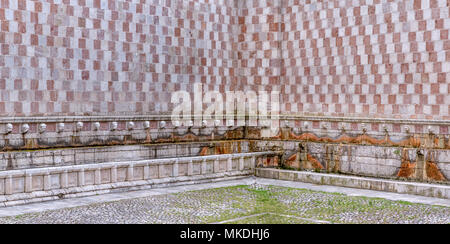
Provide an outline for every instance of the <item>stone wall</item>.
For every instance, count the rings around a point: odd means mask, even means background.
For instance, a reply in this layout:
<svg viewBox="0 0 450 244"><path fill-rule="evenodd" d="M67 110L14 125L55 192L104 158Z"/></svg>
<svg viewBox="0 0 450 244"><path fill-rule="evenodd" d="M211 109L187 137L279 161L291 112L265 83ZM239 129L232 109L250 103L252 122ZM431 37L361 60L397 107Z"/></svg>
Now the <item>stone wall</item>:
<svg viewBox="0 0 450 244"><path fill-rule="evenodd" d="M123 162L141 160L170 158L177 157L181 158L186 157L245 153L249 152L248 142L244 141L231 141L219 142L183 142L164 144L146 144L86 147L74 147L32 150L17 150L0 153L0 171L32 168L53 167L98 163L119 162Z"/></svg>
<svg viewBox="0 0 450 244"><path fill-rule="evenodd" d="M317 116L346 116L413 119L439 119L448 120L450 116L450 100L448 96L450 92L450 42L449 38L450 18L450 3L444 0L364 0L360 1L344 0L323 1L309 0L284 0L281 14L282 34L281 47L283 66L280 84L285 87L284 92L288 96L288 100L284 100L282 111Z"/></svg>
<svg viewBox="0 0 450 244"><path fill-rule="evenodd" d="M354 1L282 0L212 0L151 0L141 1L107 0L60 0L56 1L0 0L0 116L0 170L7 170L95 163L106 163L111 160L149 159L176 156L197 156L278 150L284 151L285 157L257 161L263 167L287 167L381 177L448 183L450 139L450 86L448 81L450 72L450 3L444 0L409 0L405 1L371 0ZM193 84L199 82L209 91L280 91L282 130L273 138L261 138L261 126L232 127L224 125L177 125L170 122L172 92L183 90L193 93Z"/></svg>
<svg viewBox="0 0 450 244"><path fill-rule="evenodd" d="M118 115L167 114L172 111L171 92L182 90L192 92L193 83L202 82L208 90L228 91L237 90L281 90L281 114L310 116L421 119L449 119L450 101L446 95L450 92L449 79L450 70L449 37L450 19L448 2L444 0L430 0L384 1L378 0L356 1L279 0L273 1L247 0L243 1L163 0L131 1L114 0L74 1L55 1L7 0L0 3L1 34L0 83L0 114L5 116L94 115Z"/></svg>
<svg viewBox="0 0 450 244"><path fill-rule="evenodd" d="M251 147L255 150L284 150L284 155L277 166L291 169L348 174L384 178L410 180L414 181L448 183L450 175L450 136L446 131L449 122L443 121L428 121L428 128L422 128L426 121L392 120L368 120L364 121L358 120L337 120L331 121L317 118L310 121L303 121L288 119L283 122L278 136L265 140L258 141Z"/></svg>
<svg viewBox="0 0 450 244"><path fill-rule="evenodd" d="M279 162L268 162L259 164L261 168L271 167L328 173L332 173L390 179L442 183L448 184L448 180L450 177L450 161L449 150L437 149L424 149L401 147L394 147L383 145L370 145L334 143L322 143L302 141L272 141L270 142L259 142L259 146L263 148L285 148L284 155Z"/></svg>
<svg viewBox="0 0 450 244"><path fill-rule="evenodd" d="M171 109L170 98L171 92L181 90L192 91L191 87L194 82L201 82L221 91L228 90L236 76L235 35L235 25L237 10L234 1L215 0L211 1L158 0L136 1L112 0L65 0L51 1L8 0L0 2L0 18L1 22L0 43L1 47L0 66L0 116L97 115L129 115L169 113Z"/></svg>
<svg viewBox="0 0 450 244"><path fill-rule="evenodd" d="M176 126L165 120L161 120L166 118L156 118L153 116L136 116L120 117L108 116L102 117L96 116L84 117L64 117L12 118L4 119L5 123L0 125L0 147L3 151L18 150L29 150L68 147L101 146L159 143L191 142L206 141L229 140L240 140L245 138L245 132L243 127L231 127L219 126L215 127L211 126L207 127L199 126Z"/></svg>
<svg viewBox="0 0 450 244"><path fill-rule="evenodd" d="M432 184L409 182L405 182L388 180L371 178L367 178L343 175L327 174L312 172L304 172L298 171L263 168L257 168L254 174L258 177L287 181L294 181L314 184L319 185L328 185L341 187L362 189L385 192L391 192L403 194L423 196L437 198L450 199L450 187L445 185Z"/></svg>
<svg viewBox="0 0 450 244"><path fill-rule="evenodd" d="M262 153L248 153L229 155L194 157L160 159L120 162L112 162L100 164L91 164L33 169L4 171L0 173L0 206L6 206L59 199L101 194L130 190L137 190L172 185L191 184L243 177L254 174L255 161L259 158L277 157L278 152L264 152Z"/></svg>
<svg viewBox="0 0 450 244"><path fill-rule="evenodd" d="M280 24L282 8L282 3L280 0L268 1L249 0L245 1L238 1L238 23L239 27L238 46L239 81L237 87L241 90L265 91L280 90L280 80L282 64L280 34L281 26Z"/></svg>

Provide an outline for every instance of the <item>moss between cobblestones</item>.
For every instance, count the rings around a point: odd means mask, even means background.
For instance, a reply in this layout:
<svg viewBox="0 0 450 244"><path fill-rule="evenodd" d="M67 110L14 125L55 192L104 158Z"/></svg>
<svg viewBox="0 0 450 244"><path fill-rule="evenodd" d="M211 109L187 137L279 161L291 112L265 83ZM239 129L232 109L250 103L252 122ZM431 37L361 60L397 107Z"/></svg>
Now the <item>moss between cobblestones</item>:
<svg viewBox="0 0 450 244"><path fill-rule="evenodd" d="M48 211L40 213L28 214L4 218L0 218L0 223L213 223L225 221L229 223L249 223L270 224L293 223L299 224L327 221L333 223L450 223L450 208L412 203L401 201L391 201L379 198L348 196L338 193L331 193L275 186L253 185L236 186L194 191L101 203L86 206Z"/></svg>
<svg viewBox="0 0 450 244"><path fill-rule="evenodd" d="M314 224L314 222L310 221L303 220L290 217L281 216L273 214L264 214L264 215L246 218L245 219L228 222L227 224Z"/></svg>

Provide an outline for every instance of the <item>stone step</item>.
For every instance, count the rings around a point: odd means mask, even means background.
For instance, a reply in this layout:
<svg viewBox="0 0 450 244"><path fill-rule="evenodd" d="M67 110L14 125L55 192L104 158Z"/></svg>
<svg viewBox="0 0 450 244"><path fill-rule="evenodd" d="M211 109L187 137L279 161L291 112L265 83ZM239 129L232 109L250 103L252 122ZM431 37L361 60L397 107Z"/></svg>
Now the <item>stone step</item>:
<svg viewBox="0 0 450 244"><path fill-rule="evenodd" d="M430 197L450 199L450 186L446 185L412 182L399 181L383 179L377 179L373 178L343 175L321 173L302 171L297 171L268 168L255 168L255 174L257 177L293 181L323 185L328 185L363 189L381 191Z"/></svg>

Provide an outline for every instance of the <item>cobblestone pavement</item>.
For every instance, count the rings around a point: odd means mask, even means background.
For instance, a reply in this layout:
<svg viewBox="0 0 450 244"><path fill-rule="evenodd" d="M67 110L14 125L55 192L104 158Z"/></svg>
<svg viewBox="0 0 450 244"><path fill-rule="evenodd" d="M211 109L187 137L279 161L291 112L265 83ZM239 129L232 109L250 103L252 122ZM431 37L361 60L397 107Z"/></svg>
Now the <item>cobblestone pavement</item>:
<svg viewBox="0 0 450 244"><path fill-rule="evenodd" d="M322 192L276 186L254 184L184 192L122 200L112 202L92 204L88 206L61 209L29 214L0 218L0 223L97 223L115 223L119 224L138 223L214 223L218 222L237 223L318 223L322 222L341 223L427 223L450 224L450 208L446 207L413 203L402 201L392 201L384 199L355 196L349 196L342 194ZM249 218L241 218L249 215ZM226 221L235 219L237 221Z"/></svg>

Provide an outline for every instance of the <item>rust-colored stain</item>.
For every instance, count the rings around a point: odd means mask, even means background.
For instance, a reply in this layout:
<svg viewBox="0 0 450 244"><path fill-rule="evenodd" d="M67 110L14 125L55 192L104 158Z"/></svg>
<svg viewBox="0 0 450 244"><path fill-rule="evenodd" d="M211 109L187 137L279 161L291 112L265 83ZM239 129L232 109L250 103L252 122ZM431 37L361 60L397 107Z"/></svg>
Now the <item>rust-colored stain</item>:
<svg viewBox="0 0 450 244"><path fill-rule="evenodd" d="M57 143L47 144L45 140L33 138L23 138L22 145L9 145L9 140L5 135L4 142L3 151L14 150L26 150L62 147L78 147L94 145L103 145L107 146L118 145L125 145L143 143L169 143L198 141L237 140L243 139L254 140L262 139L260 137L261 130L257 128L247 128L246 132L242 127L237 129L226 131L223 135L207 136L197 136L190 131L183 135L177 135L172 132L165 135L160 135L152 140L149 130L146 133L146 138L138 140L129 135L123 136L122 140L119 140L112 135L106 140L99 140L95 139L87 141L81 142L79 136L74 136L68 140L66 139L62 140ZM397 142L391 140L387 135L381 139L375 138L366 134L351 136L343 134L336 138L327 137L327 136L320 137L310 132L303 133L298 135L294 133L291 129L281 129L276 137L271 138L274 140L297 140L322 143L355 144L388 146L422 148L431 148L450 149L450 142L449 138L428 134L412 134L405 139Z"/></svg>
<svg viewBox="0 0 450 244"><path fill-rule="evenodd" d="M145 143L150 143L152 139L151 137L150 130L147 130L146 133L146 138L144 142Z"/></svg>
<svg viewBox="0 0 450 244"><path fill-rule="evenodd" d="M401 166L397 175L397 177L406 178L410 178L414 177L415 171L416 163L412 163L409 158L408 152L407 150L403 150L402 157L402 161Z"/></svg>
<svg viewBox="0 0 450 244"><path fill-rule="evenodd" d="M297 153L295 153L288 158L286 160L284 164L289 167L292 168L298 169L300 167L299 162L297 159Z"/></svg>
<svg viewBox="0 0 450 244"><path fill-rule="evenodd" d="M427 161L426 164L426 173L428 178L437 181L446 181L446 179L445 177L439 169L436 163L429 161Z"/></svg>
<svg viewBox="0 0 450 244"><path fill-rule="evenodd" d="M323 170L324 168L320 162L316 158L309 154L306 154L306 160L301 160L301 158L298 158L297 152L289 157L284 161L284 165L291 168L298 169Z"/></svg>
<svg viewBox="0 0 450 244"><path fill-rule="evenodd" d="M159 138L154 141L157 143L171 143L175 142L175 140L171 138Z"/></svg>
<svg viewBox="0 0 450 244"><path fill-rule="evenodd" d="M25 142L24 148L28 149L35 148L39 145L38 144L34 138L29 138L31 139L25 139L24 138Z"/></svg>
<svg viewBox="0 0 450 244"><path fill-rule="evenodd" d="M435 152L429 151L427 154L426 160L422 157L417 156L416 162L413 162L409 159L408 150L404 148L402 155L402 161L401 166L398 173L397 172L397 176L403 178L420 180L425 181L429 180L434 181L446 181L446 177L444 176L435 162Z"/></svg>
<svg viewBox="0 0 450 244"><path fill-rule="evenodd" d="M305 166L308 166L304 168L315 169L324 169L324 168L320 162L315 158L309 154L307 154L307 162Z"/></svg>
<svg viewBox="0 0 450 244"><path fill-rule="evenodd" d="M325 143L341 143L354 144L373 145L388 146L413 147L418 148L424 145L425 138L421 137L418 135L412 135L408 137L408 138L398 142L395 142L386 137L382 139L377 139L368 135L364 134L353 137L344 134L337 138L325 137L319 137L312 133L304 133L297 135L291 131L286 137L285 133L279 132L279 134L271 139L286 140L298 140L314 142ZM427 145L431 148L436 147L444 147L449 148L448 146L442 145L445 143L440 143L438 139L433 139L433 145Z"/></svg>
<svg viewBox="0 0 450 244"><path fill-rule="evenodd" d="M203 147L200 152L199 155L201 156L205 156L209 155L208 150L209 152L209 147Z"/></svg>
<svg viewBox="0 0 450 244"><path fill-rule="evenodd" d="M261 133L259 129L252 128L248 128L247 131L247 138L250 139L260 139L260 135Z"/></svg>
<svg viewBox="0 0 450 244"><path fill-rule="evenodd" d="M182 141L195 141L197 138L198 137L192 134L185 134L187 135L180 136L176 136L175 135L174 140L179 142Z"/></svg>
<svg viewBox="0 0 450 244"><path fill-rule="evenodd" d="M435 156L436 152L434 151L429 151L426 158L425 168L427 177L429 179L437 181L445 181L446 179L445 177L440 170L435 162L436 154Z"/></svg>
<svg viewBox="0 0 450 244"><path fill-rule="evenodd" d="M398 143L398 146L409 146L413 147L418 148L421 146L421 141L419 137L415 136L410 136L409 138Z"/></svg>
<svg viewBox="0 0 450 244"><path fill-rule="evenodd" d="M275 157L269 157L265 159L268 161L268 165L274 167L278 167L279 165L279 161L277 156L273 156Z"/></svg>
<svg viewBox="0 0 450 244"><path fill-rule="evenodd" d="M230 143L218 143L220 144L215 147L215 154L228 154L233 153L232 144Z"/></svg>
<svg viewBox="0 0 450 244"><path fill-rule="evenodd" d="M341 165L342 147L341 145L328 145L324 148L326 148L326 161L325 166L326 164L326 170L329 172L339 172L340 170Z"/></svg>
<svg viewBox="0 0 450 244"><path fill-rule="evenodd" d="M262 163L263 167L278 167L279 165L279 160L278 156L273 156L275 157L267 157L262 159ZM259 164L261 164L260 162Z"/></svg>
<svg viewBox="0 0 450 244"><path fill-rule="evenodd" d="M233 141L231 142L220 142L214 143L214 146L211 146L203 147L200 151L199 155L202 156L211 155L230 154L235 153L239 153L242 151L241 147L241 143L238 141ZM234 145L237 145L237 148L234 147Z"/></svg>
<svg viewBox="0 0 450 244"><path fill-rule="evenodd" d="M398 177L405 178L410 178L414 175L415 169L416 164L414 163L408 162L404 162L406 163L402 163L399 171L397 175Z"/></svg>
<svg viewBox="0 0 450 244"><path fill-rule="evenodd" d="M296 153L292 155L285 161L289 162L292 162L296 160L297 160L297 154Z"/></svg>
<svg viewBox="0 0 450 244"><path fill-rule="evenodd" d="M270 159L268 158L264 158L262 161L262 163L264 167L268 167L271 166L270 161Z"/></svg>
<svg viewBox="0 0 450 244"><path fill-rule="evenodd" d="M236 129L236 130L227 131L224 135L224 139L243 139L244 137L244 132L241 130Z"/></svg>

